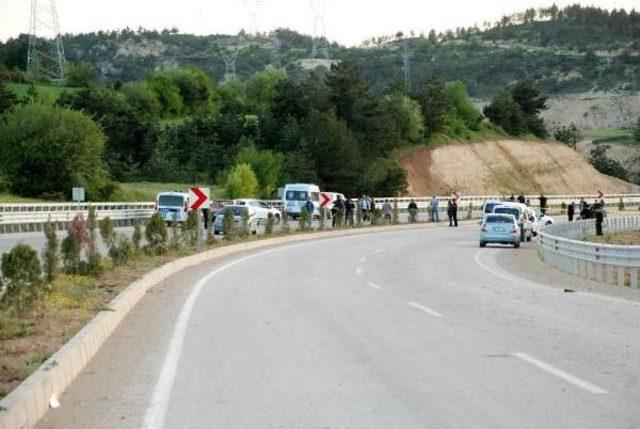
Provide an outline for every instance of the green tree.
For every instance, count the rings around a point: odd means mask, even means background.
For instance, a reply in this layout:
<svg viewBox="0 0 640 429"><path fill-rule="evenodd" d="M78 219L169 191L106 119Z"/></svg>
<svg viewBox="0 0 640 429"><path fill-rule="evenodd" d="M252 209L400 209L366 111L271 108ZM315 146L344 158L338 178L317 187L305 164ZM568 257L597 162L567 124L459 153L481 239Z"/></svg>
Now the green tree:
<svg viewBox="0 0 640 429"><path fill-rule="evenodd" d="M227 176L226 183L226 189L228 197L232 199L241 198L255 198L258 194L259 185L255 174L250 165L246 164L236 164L231 170Z"/></svg>
<svg viewBox="0 0 640 429"><path fill-rule="evenodd" d="M506 91L501 91L492 101L489 105L485 106L484 111L484 115L493 123L499 126L510 135L520 135L527 132L527 122L524 114L521 108L513 99L510 93Z"/></svg>
<svg viewBox="0 0 640 429"><path fill-rule="evenodd" d="M622 180L628 181L628 174L620 162L612 159L607 156L607 151L611 146L600 144L595 146L591 151L589 161L599 172L604 174L618 178Z"/></svg>
<svg viewBox="0 0 640 429"><path fill-rule="evenodd" d="M254 145L250 145L241 149L235 159L235 164L246 164L250 166L254 172L258 181L259 187L259 193L261 197L268 198L272 196L275 192L279 183L281 183L282 177L284 173L285 159L284 155L268 150L259 150Z"/></svg>
<svg viewBox="0 0 640 429"><path fill-rule="evenodd" d="M149 250L154 254L159 255L166 253L167 249L167 244L168 234L166 225L164 220L159 213L155 213L151 218L145 229L145 235L148 245Z"/></svg>
<svg viewBox="0 0 640 429"><path fill-rule="evenodd" d="M59 269L60 262L59 245L59 241L57 235L56 225L49 221L44 226L44 232L46 239L46 243L45 247L42 251L42 258L44 271L47 282L51 283L56 279Z"/></svg>
<svg viewBox="0 0 640 429"><path fill-rule="evenodd" d="M578 141L580 137L579 131L575 125L571 124L570 126L563 126L555 131L554 136L555 140L559 141L565 144L574 149L576 149Z"/></svg>
<svg viewBox="0 0 640 429"><path fill-rule="evenodd" d="M102 161L105 142L105 137L100 127L86 114L63 108L36 104L17 106L6 114L0 126L0 171L8 180L12 191L19 195L35 197L48 193L62 193L69 195L73 187L86 187L88 199L108 199L109 183L105 167Z"/></svg>
<svg viewBox="0 0 640 429"><path fill-rule="evenodd" d="M10 252L2 254L2 275L5 281L6 290L4 294L0 299L0 303L5 304L13 305L21 309L32 303L43 291L41 287L41 276L42 272L41 265L35 250L28 246L23 244L17 244Z"/></svg>
<svg viewBox="0 0 640 429"><path fill-rule="evenodd" d="M66 85L70 87L88 87L94 83L96 79L96 71L94 66L88 62L74 63L68 62L66 69Z"/></svg>
<svg viewBox="0 0 640 429"><path fill-rule="evenodd" d="M440 132L444 128L446 116L451 111L451 104L445 90L445 84L439 78L434 75L430 75L423 84L418 94L418 99L422 108L422 112L424 120L424 126L425 132L429 135Z"/></svg>
<svg viewBox="0 0 640 429"><path fill-rule="evenodd" d="M640 117L639 117L634 128L634 133L633 133L635 141L638 142L640 142Z"/></svg>
<svg viewBox="0 0 640 429"><path fill-rule="evenodd" d="M6 82L0 74L0 119L4 113L17 103L17 98L15 94L6 87Z"/></svg>
<svg viewBox="0 0 640 429"><path fill-rule="evenodd" d="M525 116L527 124L527 131L537 136L543 138L547 137L548 133L545 127L544 122L539 115L547 108L546 104L548 97L544 96L529 80L520 80L510 91L512 98L520 107Z"/></svg>
<svg viewBox="0 0 640 429"><path fill-rule="evenodd" d="M476 108L470 98L466 88L463 82L457 81L446 85L445 90L448 99L458 115L462 120L467 128L473 130L479 130L480 124L482 120L482 115Z"/></svg>

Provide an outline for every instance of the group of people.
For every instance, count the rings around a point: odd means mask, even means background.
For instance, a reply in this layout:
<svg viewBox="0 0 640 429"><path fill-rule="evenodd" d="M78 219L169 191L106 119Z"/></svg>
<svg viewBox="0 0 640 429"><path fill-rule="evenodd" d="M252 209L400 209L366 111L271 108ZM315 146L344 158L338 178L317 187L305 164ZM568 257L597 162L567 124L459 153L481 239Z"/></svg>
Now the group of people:
<svg viewBox="0 0 640 429"><path fill-rule="evenodd" d="M595 219L596 223L596 235L601 236L603 235L603 223L606 216L606 212L604 200L596 201L591 205L586 202L584 198L580 202L579 219L585 220L588 219ZM569 222L573 222L576 214L576 206L575 202L571 202L567 207L567 217Z"/></svg>
<svg viewBox="0 0 640 429"><path fill-rule="evenodd" d="M523 195L518 195L517 199L513 193L509 199L509 202L517 202L526 205L527 207L531 207L531 200ZM547 204L548 200L545 195L540 195L539 199L540 209L543 214L545 214L547 209Z"/></svg>

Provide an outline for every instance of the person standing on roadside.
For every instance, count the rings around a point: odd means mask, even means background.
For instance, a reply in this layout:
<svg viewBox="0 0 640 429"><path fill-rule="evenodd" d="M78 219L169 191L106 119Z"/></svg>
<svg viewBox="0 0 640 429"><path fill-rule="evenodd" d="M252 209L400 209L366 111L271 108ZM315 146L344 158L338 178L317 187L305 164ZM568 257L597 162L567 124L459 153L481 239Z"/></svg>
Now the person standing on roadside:
<svg viewBox="0 0 640 429"><path fill-rule="evenodd" d="M345 215L346 219L345 220L347 225L349 226L353 226L354 220L354 212L355 206L353 202L348 198L346 198L345 201Z"/></svg>
<svg viewBox="0 0 640 429"><path fill-rule="evenodd" d="M439 222L439 202L438 197L434 195L429 204L430 215L431 217L432 222Z"/></svg>
<svg viewBox="0 0 640 429"><path fill-rule="evenodd" d="M547 204L547 197L541 194L539 198L540 205L540 209L542 214L546 214Z"/></svg>
<svg viewBox="0 0 640 429"><path fill-rule="evenodd" d="M361 207L362 211L363 221L366 222L370 221L371 203L368 196L364 194L361 200Z"/></svg>
<svg viewBox="0 0 640 429"><path fill-rule="evenodd" d="M453 204L453 200L451 199L450 198L447 202L447 214L449 221L449 227L452 227L453 225L453 210L452 212Z"/></svg>
<svg viewBox="0 0 640 429"><path fill-rule="evenodd" d="M332 227L335 228L337 223L340 225L337 226L342 226L342 222L344 221L345 205L340 195L338 195L336 201L335 199L334 205L332 209ZM338 217L340 215L340 220L338 223Z"/></svg>
<svg viewBox="0 0 640 429"><path fill-rule="evenodd" d="M315 211L315 206L313 202L311 197L308 197L306 202L305 205L308 215L308 225L311 230Z"/></svg>
<svg viewBox="0 0 640 429"><path fill-rule="evenodd" d="M523 204L527 203L526 202L526 199L524 195L520 194L522 195L519 195L517 199L518 203Z"/></svg>
<svg viewBox="0 0 640 429"><path fill-rule="evenodd" d="M419 211L418 207L414 199L411 199L411 200L408 206L409 218L410 222L416 222L418 213Z"/></svg>
<svg viewBox="0 0 640 429"><path fill-rule="evenodd" d="M383 204L382 209L384 217L387 222L391 223L392 219L392 207L388 199Z"/></svg>
<svg viewBox="0 0 640 429"><path fill-rule="evenodd" d="M573 222L575 214L575 204L576 203L572 202L568 205L567 211L567 215L568 219L569 222Z"/></svg>
<svg viewBox="0 0 640 429"><path fill-rule="evenodd" d="M604 211L601 204L599 203L595 205L595 209L596 231L596 235L599 236L603 236L603 229Z"/></svg>
<svg viewBox="0 0 640 429"><path fill-rule="evenodd" d="M451 207L452 214L453 226L457 228L459 226L458 223L458 203L456 198L452 199L452 209Z"/></svg>

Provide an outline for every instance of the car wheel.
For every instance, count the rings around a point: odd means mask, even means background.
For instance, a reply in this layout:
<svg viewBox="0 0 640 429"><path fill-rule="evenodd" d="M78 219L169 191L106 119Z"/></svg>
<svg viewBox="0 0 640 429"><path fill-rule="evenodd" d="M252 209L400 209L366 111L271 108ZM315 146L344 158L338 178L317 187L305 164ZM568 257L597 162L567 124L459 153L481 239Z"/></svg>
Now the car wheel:
<svg viewBox="0 0 640 429"><path fill-rule="evenodd" d="M545 225L548 226L554 224L550 221L547 221Z"/></svg>
<svg viewBox="0 0 640 429"><path fill-rule="evenodd" d="M515 244L514 242L514 248L516 249L520 248L520 242L516 242Z"/></svg>
<svg viewBox="0 0 640 429"><path fill-rule="evenodd" d="M278 225L281 223L281 216L278 214L276 214L275 217L275 224Z"/></svg>
<svg viewBox="0 0 640 429"><path fill-rule="evenodd" d="M527 242L531 242L532 240L532 236L528 236L526 239Z"/></svg>
<svg viewBox="0 0 640 429"><path fill-rule="evenodd" d="M485 248L486 246L486 242L482 241L480 241L480 246L481 248Z"/></svg>

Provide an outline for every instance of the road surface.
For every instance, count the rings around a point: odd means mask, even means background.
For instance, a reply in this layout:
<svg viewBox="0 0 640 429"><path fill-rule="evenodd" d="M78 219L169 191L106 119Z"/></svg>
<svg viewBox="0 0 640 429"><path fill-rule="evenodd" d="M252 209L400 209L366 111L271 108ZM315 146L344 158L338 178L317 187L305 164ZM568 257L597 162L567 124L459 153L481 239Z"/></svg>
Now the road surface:
<svg viewBox="0 0 640 429"><path fill-rule="evenodd" d="M172 277L147 295L60 399L61 407L48 411L39 428L459 428L636 428L640 421L640 292L589 284L543 265L530 244L519 250L507 248L478 249L476 226L456 230L447 228L389 233L325 240L275 249L208 264Z"/></svg>

